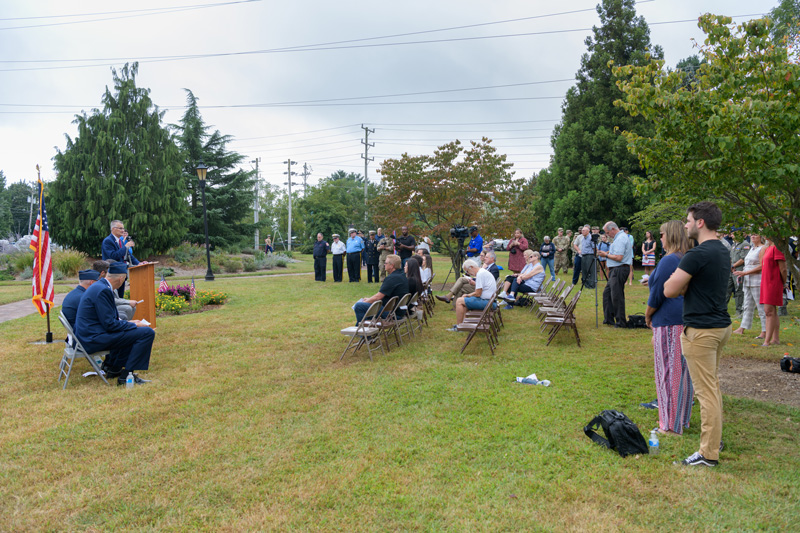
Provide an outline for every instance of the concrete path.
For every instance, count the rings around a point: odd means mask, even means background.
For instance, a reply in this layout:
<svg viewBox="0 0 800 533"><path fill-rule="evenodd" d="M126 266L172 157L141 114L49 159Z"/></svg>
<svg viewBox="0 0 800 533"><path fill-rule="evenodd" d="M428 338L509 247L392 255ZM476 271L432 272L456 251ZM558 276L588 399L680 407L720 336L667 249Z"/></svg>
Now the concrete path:
<svg viewBox="0 0 800 533"><path fill-rule="evenodd" d="M30 299L25 300L3 305L0 305L0 323L10 320L24 317L39 312ZM55 295L55 305L60 306L66 296L66 293ZM54 319L58 324L58 316L51 308L51 324Z"/></svg>

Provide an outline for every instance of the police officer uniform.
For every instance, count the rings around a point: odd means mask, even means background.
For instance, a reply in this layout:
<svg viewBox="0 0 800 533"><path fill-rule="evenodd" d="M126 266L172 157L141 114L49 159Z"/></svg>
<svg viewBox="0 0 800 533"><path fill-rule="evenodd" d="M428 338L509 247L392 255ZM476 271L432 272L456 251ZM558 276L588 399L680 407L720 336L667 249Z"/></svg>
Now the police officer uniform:
<svg viewBox="0 0 800 533"><path fill-rule="evenodd" d="M379 274L378 265L380 253L377 251L378 242L375 238L375 230L369 230L369 237L364 244L364 252L367 270L368 283L372 283L374 278L375 283L379 283Z"/></svg>

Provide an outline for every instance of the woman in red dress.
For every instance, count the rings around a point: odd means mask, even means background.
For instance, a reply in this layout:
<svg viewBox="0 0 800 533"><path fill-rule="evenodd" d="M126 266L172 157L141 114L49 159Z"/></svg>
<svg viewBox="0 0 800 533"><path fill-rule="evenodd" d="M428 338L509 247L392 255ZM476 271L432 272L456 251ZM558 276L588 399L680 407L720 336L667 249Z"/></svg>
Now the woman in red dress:
<svg viewBox="0 0 800 533"><path fill-rule="evenodd" d="M766 332L763 346L775 345L779 344L779 318L777 314L777 307L783 305L783 291L787 278L786 260L784 254L777 249L771 241L764 254L762 262L762 273L760 297L760 303L763 304L766 317Z"/></svg>

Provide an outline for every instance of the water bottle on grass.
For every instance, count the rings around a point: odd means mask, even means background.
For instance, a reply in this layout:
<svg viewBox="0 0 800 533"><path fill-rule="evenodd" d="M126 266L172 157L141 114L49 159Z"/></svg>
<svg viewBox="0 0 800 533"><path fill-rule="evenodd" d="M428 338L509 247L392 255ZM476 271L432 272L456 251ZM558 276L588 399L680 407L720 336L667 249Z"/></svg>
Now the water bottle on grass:
<svg viewBox="0 0 800 533"><path fill-rule="evenodd" d="M656 430L654 428L650 434L649 440L648 445L649 443L649 453L652 455L658 455L659 451L659 442Z"/></svg>
<svg viewBox="0 0 800 533"><path fill-rule="evenodd" d="M126 389L130 389L134 388L134 376L132 372L129 372L126 379L126 383L125 385Z"/></svg>

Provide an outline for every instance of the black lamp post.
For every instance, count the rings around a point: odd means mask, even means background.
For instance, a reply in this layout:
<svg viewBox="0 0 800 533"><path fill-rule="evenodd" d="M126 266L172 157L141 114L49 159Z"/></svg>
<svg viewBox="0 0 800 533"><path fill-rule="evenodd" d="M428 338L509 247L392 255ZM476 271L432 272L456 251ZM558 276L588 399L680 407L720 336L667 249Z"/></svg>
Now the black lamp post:
<svg viewBox="0 0 800 533"><path fill-rule="evenodd" d="M205 239L207 254L207 272L205 278L206 281L214 281L214 276L211 268L210 257L210 252L207 217L207 212L205 190L205 181L207 172L207 168L201 160L196 169L202 193L204 219Z"/></svg>

